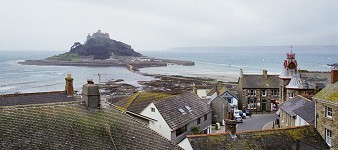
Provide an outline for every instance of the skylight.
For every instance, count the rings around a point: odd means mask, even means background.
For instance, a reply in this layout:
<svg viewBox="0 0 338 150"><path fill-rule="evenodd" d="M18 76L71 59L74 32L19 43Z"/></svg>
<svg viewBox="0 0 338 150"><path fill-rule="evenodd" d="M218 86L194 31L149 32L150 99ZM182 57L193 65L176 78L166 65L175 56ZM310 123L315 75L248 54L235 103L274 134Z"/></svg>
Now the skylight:
<svg viewBox="0 0 338 150"><path fill-rule="evenodd" d="M181 108L177 109L183 114L186 114L186 112Z"/></svg>
<svg viewBox="0 0 338 150"><path fill-rule="evenodd" d="M190 107L186 105L185 108L189 111L191 111L191 107Z"/></svg>

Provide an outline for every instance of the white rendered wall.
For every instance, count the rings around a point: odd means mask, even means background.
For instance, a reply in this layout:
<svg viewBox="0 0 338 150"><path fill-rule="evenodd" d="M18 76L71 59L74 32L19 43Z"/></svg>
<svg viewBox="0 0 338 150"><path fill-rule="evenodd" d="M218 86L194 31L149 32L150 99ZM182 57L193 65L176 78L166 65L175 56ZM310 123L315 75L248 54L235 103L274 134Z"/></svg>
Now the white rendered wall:
<svg viewBox="0 0 338 150"><path fill-rule="evenodd" d="M166 138L170 140L171 140L171 130L167 123L165 121L161 114L159 112L155 105L152 103L148 105L140 114L156 120L158 121L150 121L148 126L152 129L160 134ZM153 112L152 113L151 108L155 108L155 112Z"/></svg>
<svg viewBox="0 0 338 150"><path fill-rule="evenodd" d="M185 138L184 140L177 144L179 145L179 146L186 150L193 150L193 148L192 148L190 143L188 139L189 138Z"/></svg>
<svg viewBox="0 0 338 150"><path fill-rule="evenodd" d="M307 123L304 119L297 115L295 122L295 126L300 126L309 125L309 123Z"/></svg>

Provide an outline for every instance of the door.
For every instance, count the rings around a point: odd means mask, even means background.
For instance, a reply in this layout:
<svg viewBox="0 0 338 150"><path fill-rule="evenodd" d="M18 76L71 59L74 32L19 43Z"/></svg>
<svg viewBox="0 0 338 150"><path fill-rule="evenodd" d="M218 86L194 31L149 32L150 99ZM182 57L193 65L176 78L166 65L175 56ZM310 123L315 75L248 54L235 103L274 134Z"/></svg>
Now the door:
<svg viewBox="0 0 338 150"><path fill-rule="evenodd" d="M262 111L266 111L266 102L262 102Z"/></svg>

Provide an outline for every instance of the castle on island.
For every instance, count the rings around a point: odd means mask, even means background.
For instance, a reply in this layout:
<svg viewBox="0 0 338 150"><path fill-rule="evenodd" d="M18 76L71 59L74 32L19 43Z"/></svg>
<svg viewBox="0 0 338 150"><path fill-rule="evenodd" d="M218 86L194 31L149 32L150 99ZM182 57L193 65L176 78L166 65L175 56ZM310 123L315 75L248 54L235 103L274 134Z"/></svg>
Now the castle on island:
<svg viewBox="0 0 338 150"><path fill-rule="evenodd" d="M105 38L110 39L109 33L102 33L100 29L95 33L92 34L94 35L90 35L90 33L88 33L87 37L87 41L92 38L98 39L96 38L102 38L100 39Z"/></svg>

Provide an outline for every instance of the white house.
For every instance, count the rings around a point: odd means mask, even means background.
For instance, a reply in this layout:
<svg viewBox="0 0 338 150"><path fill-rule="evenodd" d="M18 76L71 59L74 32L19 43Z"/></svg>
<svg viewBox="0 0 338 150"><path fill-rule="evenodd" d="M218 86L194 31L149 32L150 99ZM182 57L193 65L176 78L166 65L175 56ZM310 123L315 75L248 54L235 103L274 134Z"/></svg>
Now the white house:
<svg viewBox="0 0 338 150"><path fill-rule="evenodd" d="M121 101L115 104L119 108L120 108L133 116L138 119L149 127L163 136L168 139L175 143L179 143L189 134L195 133L191 129L197 129L201 133L209 134L211 131L211 109L195 94L191 92L187 92L182 94L173 96L174 95L170 95L158 93L139 93L135 95L131 96L131 98Z"/></svg>

